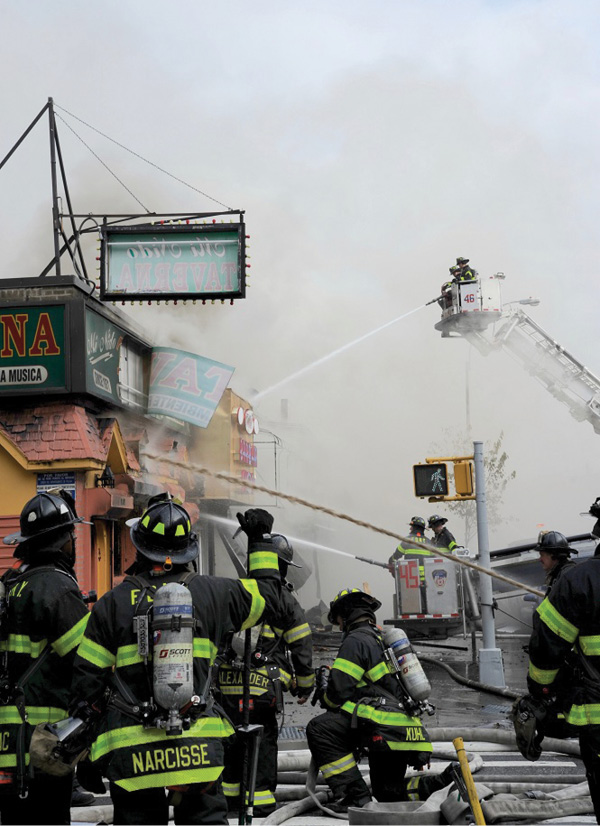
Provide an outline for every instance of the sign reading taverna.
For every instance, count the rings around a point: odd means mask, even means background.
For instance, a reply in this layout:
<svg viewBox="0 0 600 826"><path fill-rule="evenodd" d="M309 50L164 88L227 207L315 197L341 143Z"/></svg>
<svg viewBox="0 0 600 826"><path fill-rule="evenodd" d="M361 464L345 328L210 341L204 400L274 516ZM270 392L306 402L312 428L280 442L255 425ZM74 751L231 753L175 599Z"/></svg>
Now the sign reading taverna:
<svg viewBox="0 0 600 826"><path fill-rule="evenodd" d="M133 301L231 299L245 297L245 224L241 222L226 224L177 224L103 227L101 251L101 299L106 300Z"/></svg>
<svg viewBox="0 0 600 826"><path fill-rule="evenodd" d="M207 427L235 369L231 367L201 356L170 348L153 348L150 381L147 412L168 416L185 421L202 428Z"/></svg>

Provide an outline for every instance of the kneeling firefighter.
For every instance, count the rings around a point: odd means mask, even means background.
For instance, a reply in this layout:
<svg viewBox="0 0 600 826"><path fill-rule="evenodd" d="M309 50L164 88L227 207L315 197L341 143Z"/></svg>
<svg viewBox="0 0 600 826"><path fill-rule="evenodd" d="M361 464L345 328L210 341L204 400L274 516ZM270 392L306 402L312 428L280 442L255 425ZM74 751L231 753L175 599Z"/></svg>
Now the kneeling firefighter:
<svg viewBox="0 0 600 826"><path fill-rule="evenodd" d="M265 510L253 509L237 516L248 537L249 578L238 580L197 575L191 565L199 551L199 539L192 531L188 512L178 503L166 499L153 503L131 527L131 537L138 555L123 582L104 595L94 607L76 658L73 685L73 707L93 702L108 692L106 708L90 750L90 766L109 779L115 824L168 824L168 802L175 806L175 824L227 824L227 808L221 785L224 746L222 741L233 733L233 728L211 697L212 667L220 644L228 633L246 629L278 612L281 588L276 555L270 534L273 518ZM78 773L83 786L87 785L82 772Z"/></svg>
<svg viewBox="0 0 600 826"><path fill-rule="evenodd" d="M285 536L272 534L273 543L278 555L278 563L282 586L281 608L271 624L264 623L258 630L258 638L252 657L252 667L250 679L250 723L264 726L259 748L254 805L255 816L265 817L276 809L275 792L277 784L278 722L277 715L283 711L283 691L289 691L302 705L312 693L315 675L312 665L312 635L303 611L293 592L293 587L286 579L289 565L302 567L293 562L293 548ZM219 700L234 723L239 726L243 722L242 685L243 665L235 649L241 650L241 640L231 640L231 644L222 656L218 674ZM239 807L240 782L243 766L243 753L238 738L227 741L223 787L230 810L237 811Z"/></svg>
<svg viewBox="0 0 600 826"><path fill-rule="evenodd" d="M75 556L75 525L83 520L76 515L74 501L66 491L37 494L25 504L20 516L20 531L4 538L6 544L17 545L15 566L3 575L0 587L0 740L2 747L0 762L0 816L2 823L53 824L69 824L73 774L69 770L61 777L51 775L33 764L37 762L30 753L31 738L36 726L55 722L66 717L75 651L81 639L89 614L78 586L74 570Z"/></svg>
<svg viewBox="0 0 600 826"><path fill-rule="evenodd" d="M309 748L335 798L332 808L342 812L349 806L362 807L371 800L371 794L357 766L358 755L367 749L373 795L380 802L422 800L452 781L447 771L441 775L420 776L404 781L407 766L420 768L429 762L433 750L429 736L416 714L433 708L422 702L429 694L430 686L407 640L399 629L391 629L390 640L385 641L376 625L375 612L382 606L378 600L361 590L350 588L339 592L330 605L329 621L340 626L344 636L321 699L321 704L327 711L309 722L307 732ZM413 697L409 695L400 678L395 650L406 655L402 669L410 673Z"/></svg>

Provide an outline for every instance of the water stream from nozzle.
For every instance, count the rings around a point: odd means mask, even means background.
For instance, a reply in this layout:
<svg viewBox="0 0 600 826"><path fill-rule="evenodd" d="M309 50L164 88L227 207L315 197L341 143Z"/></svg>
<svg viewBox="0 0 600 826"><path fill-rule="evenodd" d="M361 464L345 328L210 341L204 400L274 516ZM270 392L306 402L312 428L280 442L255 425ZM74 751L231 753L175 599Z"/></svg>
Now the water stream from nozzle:
<svg viewBox="0 0 600 826"><path fill-rule="evenodd" d="M253 403L276 390L344 352L363 341L413 314L427 306L428 305L424 304L391 320L371 331L358 337L324 356L316 360L264 390L257 393L253 398Z"/></svg>

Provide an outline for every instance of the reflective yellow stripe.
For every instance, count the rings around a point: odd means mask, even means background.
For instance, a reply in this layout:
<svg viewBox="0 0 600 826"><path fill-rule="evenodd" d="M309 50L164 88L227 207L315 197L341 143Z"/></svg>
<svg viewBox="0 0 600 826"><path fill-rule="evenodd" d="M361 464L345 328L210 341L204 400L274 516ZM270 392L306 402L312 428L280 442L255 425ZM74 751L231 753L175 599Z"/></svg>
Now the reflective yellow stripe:
<svg viewBox="0 0 600 826"><path fill-rule="evenodd" d="M311 631L308 623L303 623L305 624L300 625L285 632L283 636L285 641L289 644L310 635Z"/></svg>
<svg viewBox="0 0 600 826"><path fill-rule="evenodd" d="M276 553L268 551L256 551L249 554L249 573L255 573L262 570L279 570L278 557Z"/></svg>
<svg viewBox="0 0 600 826"><path fill-rule="evenodd" d="M219 689L223 695L230 696L242 696L243 692L243 688L241 684L236 685L221 685ZM251 685L250 688L250 696L261 696L268 691L268 686L263 687L259 687Z"/></svg>
<svg viewBox="0 0 600 826"><path fill-rule="evenodd" d="M549 685L554 681L559 669L544 670L536 667L530 662L529 664L528 673L531 678L537 683L541 685Z"/></svg>
<svg viewBox="0 0 600 826"><path fill-rule="evenodd" d="M136 644L130 644L125 646L121 646L117 649L116 660L116 667L119 668L143 662L143 657L138 652L137 642Z"/></svg>
<svg viewBox="0 0 600 826"><path fill-rule="evenodd" d="M350 714L354 714L355 706L357 716L381 725L386 725L397 727L414 729L416 739L410 742L410 748L415 748L415 743L418 743L418 750L431 750L431 745L420 739L425 733L422 723L416 718L400 712L391 712L365 705L355 703L348 701L343 704L342 709ZM416 731L420 731L417 738Z"/></svg>
<svg viewBox="0 0 600 826"><path fill-rule="evenodd" d="M260 593L256 580L250 579L240 579L242 585L252 598L250 610L247 618L242 626L242 631L250 628L257 624L264 610L266 602Z"/></svg>
<svg viewBox="0 0 600 826"><path fill-rule="evenodd" d="M254 797L254 801L256 806L260 806L275 805L276 801L273 793L269 790L265 790L261 791L255 791Z"/></svg>
<svg viewBox="0 0 600 826"><path fill-rule="evenodd" d="M309 688L313 686L315 681L315 676L314 672L307 676L297 675L296 678L298 686L302 688Z"/></svg>
<svg viewBox="0 0 600 826"><path fill-rule="evenodd" d="M565 716L566 721L576 726L600 725L600 704L593 704L576 705L572 706Z"/></svg>
<svg viewBox="0 0 600 826"><path fill-rule="evenodd" d="M100 668L109 668L116 664L116 657L107 649L90 639L84 635L76 653L84 659Z"/></svg>
<svg viewBox="0 0 600 826"><path fill-rule="evenodd" d="M16 754L7 754L3 755L0 755L0 768L5 768L16 767L17 763L17 759ZM25 764L29 766L30 760L30 756L28 752L25 756Z"/></svg>
<svg viewBox="0 0 600 826"><path fill-rule="evenodd" d="M573 643L577 637L578 633L578 629L560 614L554 606L550 602L549 598L545 598L537 609L538 614L547 627L557 635L568 642Z"/></svg>
<svg viewBox="0 0 600 826"><path fill-rule="evenodd" d="M200 658L209 659L211 665L216 658L217 652L218 650L216 645L208 638L194 638L193 643L193 656Z"/></svg>
<svg viewBox="0 0 600 826"><path fill-rule="evenodd" d="M223 770L223 767L211 767L207 768L195 768L192 770L183 770L142 775L129 779L115 780L115 784L127 791L137 791L150 788L161 787L175 785L187 785L192 783L205 782L212 782L218 779Z"/></svg>
<svg viewBox="0 0 600 826"><path fill-rule="evenodd" d="M579 636L578 643L583 653L589 656L600 656L600 636Z"/></svg>
<svg viewBox="0 0 600 826"><path fill-rule="evenodd" d="M382 660L382 662L378 664L366 672L366 677L373 682L376 682L383 677L389 674L390 671L386 662Z"/></svg>
<svg viewBox="0 0 600 826"><path fill-rule="evenodd" d="M8 641L0 641L0 650L29 655L31 658L36 659L42 652L48 644L48 640L44 639L37 641L33 641L28 635L18 634L9 634Z"/></svg>
<svg viewBox="0 0 600 826"><path fill-rule="evenodd" d="M326 692L325 693L323 697L325 703L329 708L334 709L340 708L340 704L339 703L335 703L329 699Z"/></svg>
<svg viewBox="0 0 600 826"><path fill-rule="evenodd" d="M60 657L64 656L68 653L80 643L84 633L90 615L88 613L81 618L72 628L52 643L53 648Z"/></svg>
<svg viewBox="0 0 600 826"><path fill-rule="evenodd" d="M352 753L350 753L337 760L319 767L325 779L327 779L331 777L353 769L357 767L356 762Z"/></svg>
<svg viewBox="0 0 600 826"><path fill-rule="evenodd" d="M67 710L56 707L38 706L26 706L25 709L29 723L33 725L49 722L55 722L67 718ZM22 718L16 706L11 705L0 706L0 725L18 725L22 723Z"/></svg>
<svg viewBox="0 0 600 826"><path fill-rule="evenodd" d="M406 790L409 801L419 801L420 797L418 789L420 783L421 777L417 776L409 779L406 785Z"/></svg>
<svg viewBox="0 0 600 826"><path fill-rule="evenodd" d="M240 783L228 783L223 780L222 786L225 796L230 797L235 797L239 796L240 790Z"/></svg>
<svg viewBox="0 0 600 826"><path fill-rule="evenodd" d="M408 741L404 742L390 741L386 741L386 745L393 751L408 751L431 752L433 751L433 747L430 742L420 741Z"/></svg>
<svg viewBox="0 0 600 826"><path fill-rule="evenodd" d="M365 672L361 666L345 659L337 657L332 666L332 670L336 669L350 676L357 681L360 680Z"/></svg>
<svg viewBox="0 0 600 826"><path fill-rule="evenodd" d="M111 730L100 735L91 747L91 759L96 760L112 751L121 748L127 748L164 741L167 737L163 730L155 728L144 728L140 725L134 725ZM195 722L185 733L185 738L193 737L204 738L214 737L218 738L227 737L235 731L228 720L218 718L203 718Z"/></svg>

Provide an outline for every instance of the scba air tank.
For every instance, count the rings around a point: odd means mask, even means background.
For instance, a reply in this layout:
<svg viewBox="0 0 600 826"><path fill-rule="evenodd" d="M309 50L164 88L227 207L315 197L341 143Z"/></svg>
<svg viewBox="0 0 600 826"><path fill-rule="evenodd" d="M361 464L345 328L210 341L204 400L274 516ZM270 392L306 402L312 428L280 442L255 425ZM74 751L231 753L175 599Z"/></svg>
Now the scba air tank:
<svg viewBox="0 0 600 826"><path fill-rule="evenodd" d="M179 711L190 704L194 695L193 672L193 605L190 590L179 583L169 583L157 589L154 599L152 623L153 641L153 677L154 699L158 706L170 712Z"/></svg>
<svg viewBox="0 0 600 826"><path fill-rule="evenodd" d="M431 686L415 653L404 631L400 628L388 627L383 633L383 643L390 651L392 660L397 667L397 671L409 695L416 701L425 701L431 693Z"/></svg>

